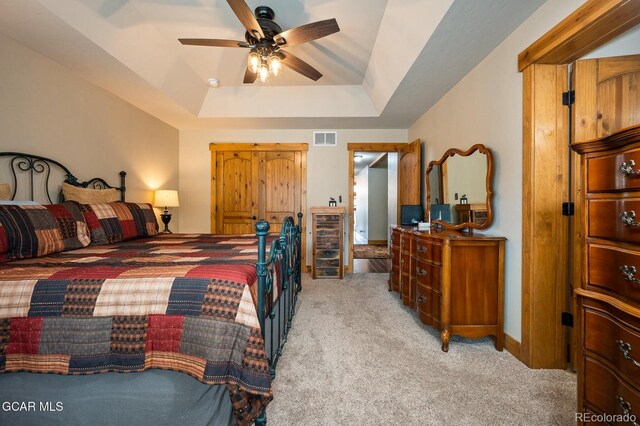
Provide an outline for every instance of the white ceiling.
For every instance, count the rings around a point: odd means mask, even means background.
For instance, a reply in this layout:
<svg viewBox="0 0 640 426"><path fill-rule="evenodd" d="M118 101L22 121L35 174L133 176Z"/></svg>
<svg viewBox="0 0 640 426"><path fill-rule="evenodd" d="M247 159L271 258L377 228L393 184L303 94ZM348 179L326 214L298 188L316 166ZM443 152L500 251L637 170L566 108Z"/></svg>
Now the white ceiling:
<svg viewBox="0 0 640 426"><path fill-rule="evenodd" d="M183 46L177 38L214 38L243 40L245 31L225 0L0 0L0 31L66 67L79 76L109 91L166 122L180 129L212 127L243 128L407 128L534 11L544 0L248 0L250 9L266 4L276 12L275 20L284 30L315 21L336 18L342 31L315 41L286 49L307 62L324 74L316 83L286 68L283 75L264 84L242 85L247 49ZM220 79L219 88L210 88L206 81L213 77Z"/></svg>

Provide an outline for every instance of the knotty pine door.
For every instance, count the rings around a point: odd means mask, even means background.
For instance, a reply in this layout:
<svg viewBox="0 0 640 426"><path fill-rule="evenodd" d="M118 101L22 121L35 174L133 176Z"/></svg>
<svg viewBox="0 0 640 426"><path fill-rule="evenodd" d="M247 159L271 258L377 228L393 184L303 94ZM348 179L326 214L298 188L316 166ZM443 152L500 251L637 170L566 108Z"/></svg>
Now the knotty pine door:
<svg viewBox="0 0 640 426"><path fill-rule="evenodd" d="M268 221L272 232L279 232L285 216L292 216L297 221L297 212L305 214L306 200L306 144L211 144L212 158L212 184L211 231L218 234L247 234L255 232L254 225L261 218Z"/></svg>

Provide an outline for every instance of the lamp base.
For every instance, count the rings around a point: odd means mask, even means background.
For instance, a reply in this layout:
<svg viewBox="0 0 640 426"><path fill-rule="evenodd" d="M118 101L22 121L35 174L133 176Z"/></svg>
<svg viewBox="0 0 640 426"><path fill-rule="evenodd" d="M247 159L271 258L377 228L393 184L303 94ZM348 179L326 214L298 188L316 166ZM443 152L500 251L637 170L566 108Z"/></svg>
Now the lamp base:
<svg viewBox="0 0 640 426"><path fill-rule="evenodd" d="M165 208L165 211L160 216L162 221L164 225L164 230L160 231L163 233L167 233L171 234L173 233L169 230L168 225L170 223L172 215Z"/></svg>

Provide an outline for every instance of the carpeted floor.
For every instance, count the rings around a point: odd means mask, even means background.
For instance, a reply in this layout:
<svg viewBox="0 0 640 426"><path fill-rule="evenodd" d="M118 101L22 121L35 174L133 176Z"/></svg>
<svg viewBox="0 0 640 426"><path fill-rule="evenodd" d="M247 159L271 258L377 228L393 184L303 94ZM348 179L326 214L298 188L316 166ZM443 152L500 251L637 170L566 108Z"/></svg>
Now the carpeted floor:
<svg viewBox="0 0 640 426"><path fill-rule="evenodd" d="M354 259L383 259L389 257L388 248L386 245L355 244L354 245Z"/></svg>
<svg viewBox="0 0 640 426"><path fill-rule="evenodd" d="M266 411L269 425L570 425L575 424L576 390L576 375L560 370L530 370L507 352L496 352L491 339L463 339L453 336L448 353L441 352L438 334L420 323L415 313L402 305L396 294L387 291L387 274L354 274L343 280L312 280L305 274L299 308L273 383L275 398Z"/></svg>

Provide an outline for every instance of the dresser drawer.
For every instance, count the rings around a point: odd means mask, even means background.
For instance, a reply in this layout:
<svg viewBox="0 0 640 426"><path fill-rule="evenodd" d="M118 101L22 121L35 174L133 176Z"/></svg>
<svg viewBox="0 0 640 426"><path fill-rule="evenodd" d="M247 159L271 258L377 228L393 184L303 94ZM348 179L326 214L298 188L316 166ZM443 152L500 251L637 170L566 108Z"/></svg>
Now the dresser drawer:
<svg viewBox="0 0 640 426"><path fill-rule="evenodd" d="M623 406L628 410L630 414L638 416L640 412L640 395L637 390L628 385L607 367L594 359L585 357L585 365L584 396L587 404L595 408L597 411L611 415L621 415L625 414Z"/></svg>
<svg viewBox="0 0 640 426"><path fill-rule="evenodd" d="M626 174L619 169L625 162L628 170L636 170L640 169L640 148L622 153L587 159L587 191L592 192L634 190L640 189L640 174ZM632 161L635 165L630 165Z"/></svg>
<svg viewBox="0 0 640 426"><path fill-rule="evenodd" d="M588 285L590 290L598 290L603 289L636 302L640 302L640 252L633 251L610 246L594 245L589 245L588 251L589 257L589 266Z"/></svg>
<svg viewBox="0 0 640 426"><path fill-rule="evenodd" d="M416 256L423 260L431 262L441 264L441 244L439 240L417 237L415 243L416 244L415 251Z"/></svg>
<svg viewBox="0 0 640 426"><path fill-rule="evenodd" d="M432 287L428 283L428 273L431 265L427 263L423 260L415 259L414 266L412 273L418 283L425 286Z"/></svg>
<svg viewBox="0 0 640 426"><path fill-rule="evenodd" d="M392 246L400 246L400 239L401 233L399 230L395 230L395 229L391 231L391 242Z"/></svg>
<svg viewBox="0 0 640 426"><path fill-rule="evenodd" d="M640 242L640 226L630 225L625 224L622 219L623 214L630 218L635 215L635 218L629 219L635 223L640 221L640 200L636 198L634 199L626 199L588 200L589 209L588 228L590 237L605 238L620 241L635 243Z"/></svg>
<svg viewBox="0 0 640 426"><path fill-rule="evenodd" d="M432 302L432 293L430 289L426 287L421 285L416 285L416 309L418 316L423 323L428 325L432 325L433 321Z"/></svg>
<svg viewBox="0 0 640 426"><path fill-rule="evenodd" d="M402 273L404 274L411 275L411 266L412 264L411 257L408 253L404 252L403 251L400 255L401 262L400 263L400 268Z"/></svg>
<svg viewBox="0 0 640 426"><path fill-rule="evenodd" d="M639 320L620 313L616 316L614 311L610 312L597 309L596 305L590 306L590 302L586 301L584 315L584 348L600 356L608 361L618 370L622 373L636 386L640 387L640 337Z"/></svg>
<svg viewBox="0 0 640 426"><path fill-rule="evenodd" d="M329 223L334 223L339 224L340 220L340 215L324 214L317 214L315 215L316 221L318 226L322 226Z"/></svg>

